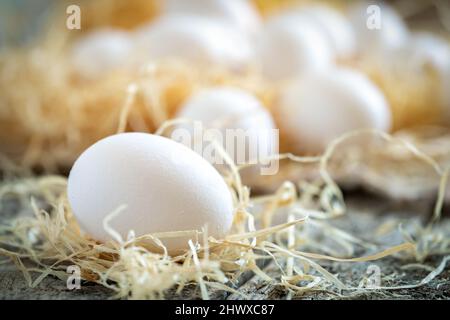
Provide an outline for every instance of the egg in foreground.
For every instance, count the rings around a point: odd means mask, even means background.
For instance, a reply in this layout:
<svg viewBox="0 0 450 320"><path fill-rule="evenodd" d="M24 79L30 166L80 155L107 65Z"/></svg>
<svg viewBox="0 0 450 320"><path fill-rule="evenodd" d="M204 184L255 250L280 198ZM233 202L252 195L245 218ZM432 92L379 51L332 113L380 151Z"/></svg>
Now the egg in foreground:
<svg viewBox="0 0 450 320"><path fill-rule="evenodd" d="M209 235L218 238L223 237L231 227L233 216L233 202L229 188L219 173L203 158L188 148L167 138L144 133L124 133L105 138L97 142L82 153L73 166L68 179L68 199L73 212L81 227L87 234L99 241L108 241L112 237L103 229L103 222L106 217L121 206L127 206L109 223L124 239L132 229L137 236L147 234L173 231L198 230L207 225ZM161 239L169 252L176 253L188 247L188 238Z"/></svg>

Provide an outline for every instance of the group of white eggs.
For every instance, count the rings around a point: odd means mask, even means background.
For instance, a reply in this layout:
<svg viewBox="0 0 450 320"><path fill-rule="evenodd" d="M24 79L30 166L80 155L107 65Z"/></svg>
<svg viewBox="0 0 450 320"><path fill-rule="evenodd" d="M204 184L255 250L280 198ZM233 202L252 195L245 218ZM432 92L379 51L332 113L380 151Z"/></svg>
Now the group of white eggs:
<svg viewBox="0 0 450 320"><path fill-rule="evenodd" d="M381 5L381 29L370 30L366 25L368 3L359 3L352 6L347 15L323 5L310 5L276 14L264 22L248 0L167 0L163 13L157 20L130 33L108 30L96 31L79 40L72 48L73 64L81 76L96 78L115 68L128 67L147 61L172 58L182 59L194 65L220 65L238 73L248 67L256 67L271 81L282 84L276 106L272 110L280 129L291 138L293 151L316 153L322 151L330 141L345 132L362 128L373 128L386 131L391 127L391 111L383 93L361 72L340 66L337 62L364 55L392 62L396 57L411 58L411 63L419 65L429 64L438 71L444 84L450 77L450 50L446 42L430 34L411 34L400 17L389 7ZM126 133L101 140L85 151L75 163L69 176L68 193L70 205L83 228L96 239L105 240L110 237L102 227L104 217L125 203L126 209L114 220L113 227L124 236L133 229L138 235L155 232L183 230L198 230L207 223L210 236L221 237L230 229L233 217L233 199L227 186L218 172L202 157L184 146L166 138L142 133ZM222 118L235 118L230 127L258 131L277 127L271 115L256 97L242 89L230 87L211 87L195 93L181 107L177 117L199 120L210 126ZM164 244L173 252L186 247L186 238L164 239ZM262 143L271 144L278 142L262 139Z"/></svg>
<svg viewBox="0 0 450 320"><path fill-rule="evenodd" d="M442 105L447 107L450 101L446 87L450 82L450 50L448 42L430 33L411 33L399 15L387 5L378 4L380 24L378 29L370 29L367 24L370 14L370 3L358 2L350 7L345 14L328 6L316 4L308 5L275 14L264 21L248 0L166 0L163 12L158 19L131 32L112 30L95 31L83 37L72 48L72 59L75 69L83 76L93 78L103 75L112 69L136 66L146 62L172 58L184 60L194 65L218 65L237 72L250 66L258 68L267 78L277 83L282 83L277 104L272 110L280 128L291 140L293 152L320 152L332 139L347 131L368 127L387 131L391 126L391 111L381 91L363 74L356 70L341 66L337 62L364 56L382 60L385 65L405 65L405 59L415 66L431 65L440 75L442 87ZM195 104L187 103L192 110L182 110L180 116L195 115L198 120L211 120L209 114L223 114L219 107L221 98L211 93L202 97L211 101L199 101L209 107L197 106L198 109L218 109L205 111L197 110ZM224 88L229 95L226 112L233 113L238 108L230 108L230 104L239 106L240 113L245 114L255 106L248 106L242 99L243 93Z"/></svg>

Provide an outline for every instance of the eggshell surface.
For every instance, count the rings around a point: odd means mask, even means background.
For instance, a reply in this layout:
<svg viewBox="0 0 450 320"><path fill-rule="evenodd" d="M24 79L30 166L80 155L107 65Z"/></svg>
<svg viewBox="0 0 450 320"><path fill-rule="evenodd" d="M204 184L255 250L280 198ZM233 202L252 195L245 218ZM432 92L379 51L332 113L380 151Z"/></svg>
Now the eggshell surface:
<svg viewBox="0 0 450 320"><path fill-rule="evenodd" d="M208 66L217 65L233 69L238 69L246 66L250 61L253 56L253 50L248 40L235 28L227 24L209 18L187 15L172 15L168 16L164 16L147 26L141 28L137 33L138 45L148 54L148 58L153 60L176 59L180 59L192 64L203 66Z"/></svg>
<svg viewBox="0 0 450 320"><path fill-rule="evenodd" d="M177 117L200 121L205 128L215 128L220 130L222 138L222 145L236 163L241 164L245 162L258 160L254 156L261 158L265 158L272 154L277 146L277 142L271 134L271 130L275 128L273 120L270 114L256 97L249 93L239 88L223 86L225 87L212 87L203 89L191 96L183 105L177 115ZM237 135L242 132L242 136L246 138L249 143L240 145L236 143L233 145L227 144L226 137L227 139L226 130L240 129L243 131L233 131ZM250 148L254 148L254 153L250 152ZM237 141L245 141L243 140L237 139Z"/></svg>
<svg viewBox="0 0 450 320"><path fill-rule="evenodd" d="M298 21L290 16L275 17L268 21L258 42L257 48L257 52L259 56L262 72L270 79L275 81L286 80L296 77L310 70L323 70L327 68L331 65L334 58L333 52L324 34L310 23Z"/></svg>
<svg viewBox="0 0 450 320"><path fill-rule="evenodd" d="M89 33L82 37L75 42L71 51L71 58L72 64L77 73L86 78L97 78L115 69L125 65L134 47L132 37L127 33L119 30L111 29L103 29Z"/></svg>
<svg viewBox="0 0 450 320"><path fill-rule="evenodd" d="M417 64L422 65L428 65L434 69L439 74L445 73L450 67L450 43L446 40L430 33L422 32L413 35L411 39L410 50L407 51L410 55L410 59Z"/></svg>
<svg viewBox="0 0 450 320"><path fill-rule="evenodd" d="M251 37L256 35L261 26L261 19L256 9L252 4L251 1L245 0L165 0L164 13L169 14L187 14L194 14L223 20L233 24Z"/></svg>
<svg viewBox="0 0 450 320"><path fill-rule="evenodd" d="M309 5L292 12L291 15L299 21L303 20L314 25L325 36L336 56L340 58L346 58L354 54L356 50L356 41L354 32L352 26L346 17L338 11L330 7L323 5Z"/></svg>
<svg viewBox="0 0 450 320"><path fill-rule="evenodd" d="M363 74L353 70L344 68L336 68L325 72L308 74L288 86L280 95L278 106L275 110L280 127L294 144L291 148L298 152L321 153L332 140L347 132L359 129L371 128L386 131L391 127L391 115L389 107L382 92Z"/></svg>
<svg viewBox="0 0 450 320"><path fill-rule="evenodd" d="M212 166L197 154L184 146L167 138L144 133L123 133L102 139L84 151L74 164L68 180L68 199L73 212L81 227L87 234L100 241L106 241L112 238L103 228L104 218L123 205L127 206L109 223L125 239L131 229L137 236L149 233L190 230L199 230L207 224L209 235L219 238L224 236L230 229L233 217L233 204L231 194L224 180ZM170 252L176 252L187 248L187 238L161 239Z"/></svg>
<svg viewBox="0 0 450 320"><path fill-rule="evenodd" d="M389 51L403 46L409 39L410 34L406 24L398 13L391 7L385 4L378 2L368 1L370 2L358 2L351 6L348 11L348 17L353 27L356 37L359 52L365 55L374 56L385 53Z"/></svg>

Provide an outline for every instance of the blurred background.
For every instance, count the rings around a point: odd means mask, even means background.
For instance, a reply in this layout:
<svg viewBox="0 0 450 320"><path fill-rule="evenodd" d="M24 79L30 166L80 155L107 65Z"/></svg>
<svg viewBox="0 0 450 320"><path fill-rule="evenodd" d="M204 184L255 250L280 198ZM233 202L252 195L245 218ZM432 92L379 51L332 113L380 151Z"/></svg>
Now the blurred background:
<svg viewBox="0 0 450 320"><path fill-rule="evenodd" d="M154 132L164 121L174 118L190 96L201 88L220 85L232 85L245 90L259 99L264 107L272 114L277 127L281 129L281 150L301 154L323 152L323 146L312 151L305 147L302 135L289 133L282 117L278 113L280 96L288 81L284 79L274 79L270 73L265 73L265 65L290 71L289 59L298 57L269 56L271 49L276 49L280 37L268 38L275 43L267 48L269 58L259 53L250 57L240 44L246 44L257 52L260 37L269 34L270 22L278 15L284 16L316 6L329 7L343 22L351 24L359 18L366 19L368 5L375 4L393 13L393 24L376 39L362 27L353 25L352 33L356 34L356 48L347 55L332 57L333 66L351 68L368 77L387 99L393 123L382 130L394 133L407 129L412 141L420 144L443 163L448 162L450 111L448 93L449 67L450 2L443 0L344 1L270 0L235 1L245 4L242 10L220 4L225 16L244 26L253 24L250 18L256 16L258 30L242 40L243 29L229 37L226 30L223 43L211 41L205 32L196 30L199 43L193 46L184 44L186 51L174 44L179 40L170 26L153 39L153 54L165 57L167 51L180 56L194 48L213 63L206 68L195 65L192 61L161 63L151 75L142 68L153 61L145 50L134 50L118 68L109 66L122 58L131 41L144 34L145 42L151 42L153 23L172 10L177 14L196 11L200 15L207 15L208 10L214 11L213 20L217 20L217 13L202 0L85 0L60 1L52 0L0 0L0 167L3 173L31 171L42 173L67 172L79 154L97 140L116 132L128 95L127 86L134 81L144 89L135 98L123 130ZM300 52L299 60L306 58L305 69L316 62L315 40L304 47L300 36L299 44L285 44ZM67 9L68 5L78 5L81 10L81 30L66 29ZM407 45L399 50L372 48L374 40L395 46L402 33L408 33ZM426 32L426 40L418 44L411 40L417 32ZM324 28L334 36L329 41L339 43L339 33L333 33L333 23ZM111 38L100 34L99 38L91 37L95 31L112 30ZM372 159L385 159L392 156L392 150L385 149L391 155L369 154ZM348 13L358 5L362 10L356 18ZM201 37L208 38L214 48L206 48ZM335 119L330 118L323 126L333 128ZM335 139L342 131L325 133ZM351 116L342 123L358 124ZM410 68L416 61L410 58L418 56L418 68ZM276 62L286 61L287 66L269 65ZM348 93L359 91L349 87L341 89ZM299 48L306 49L312 47L312 51L304 54ZM247 6L256 13L248 15ZM426 130L415 129L425 126Z"/></svg>
<svg viewBox="0 0 450 320"><path fill-rule="evenodd" d="M70 1L46 0L1 0L0 5L0 42L1 46L10 45L17 45L26 43L41 32L47 25L53 14L59 15L54 11L56 6L62 10L59 14L64 14L67 6L71 4L76 4L84 8L89 8L93 11L96 5L89 6L89 2L97 2L98 7L104 4L105 0L74 0ZM447 0L390 0L381 1L393 6L405 19L411 28L419 30L426 30L440 33L444 35L450 33L450 7ZM261 8L269 8L300 3L304 3L308 1L284 0L254 0L255 4ZM119 13L123 8L131 10L141 4L142 0L111 0L111 7L117 7ZM97 21L83 21L83 27L94 25L100 26L106 22L101 18L107 14L98 12L92 19ZM134 12L134 16L144 19L153 17L153 13L151 9L147 12ZM135 22L137 24L143 20L127 21L125 16L122 22L117 25L125 28L132 27ZM341 5L346 2L337 0L323 1L313 1L314 2L330 3ZM160 6L163 0L151 0L147 2L154 2L156 6ZM93 12L87 12L88 17L92 16ZM121 21L118 16L117 21ZM359 2L354 0L350 2Z"/></svg>

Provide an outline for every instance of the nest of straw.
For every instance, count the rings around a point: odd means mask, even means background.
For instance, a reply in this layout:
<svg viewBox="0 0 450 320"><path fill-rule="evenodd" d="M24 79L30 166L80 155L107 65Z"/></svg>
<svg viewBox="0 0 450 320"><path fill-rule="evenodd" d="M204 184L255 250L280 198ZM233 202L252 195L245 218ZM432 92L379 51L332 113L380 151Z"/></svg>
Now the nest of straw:
<svg viewBox="0 0 450 320"><path fill-rule="evenodd" d="M370 261L393 255L401 259L422 261L430 255L446 255L450 253L448 230L439 231L440 212L444 202L450 152L450 134L446 128L431 127L397 132L393 135L372 131L352 132L334 140L321 156L304 157L286 153L274 156L282 161L280 172L276 176L256 177L249 183L260 195L254 196L239 175L246 165L238 167L228 161L229 170L224 177L235 197L235 217L231 233L223 239L210 238L206 229L200 231L182 230L170 233L150 234L137 237L131 231L126 239L120 238L108 223L119 212L114 212L103 222L114 241L102 244L82 233L66 200L66 177L54 174L70 167L78 155L95 141L116 132L137 131L164 133L177 109L188 95L202 87L217 84L237 85L257 95L271 109L276 99L276 86L265 81L251 68L236 75L219 68L197 69L177 61L147 64L135 71L117 70L93 82L80 79L69 64L65 53L73 38L59 28L42 38L32 48L4 51L0 57L0 163L4 178L0 187L0 202L12 198L33 211L34 215L10 219L0 226L0 254L12 260L23 273L30 286L36 286L48 275L67 280L67 265L80 266L82 279L100 284L113 290L116 298L163 298L168 290L175 287L179 292L188 284L195 283L200 287L202 298L208 299L212 290L224 290L242 294L235 290L239 277L249 270L265 281L282 286L292 295L318 290L337 292L374 289L352 288L320 265L320 260L356 262ZM362 185L392 197L413 198L438 195L432 222L410 234L404 231L404 243L383 249L334 227L331 222L347 213L343 196L339 186ZM134 28L139 22L147 20L157 12L157 6L148 7L149 2L136 0L131 3L141 8L142 18L115 20L120 1L96 1L88 11L88 28L106 25ZM168 256L160 239L188 234L192 235L188 250L180 256ZM394 108L398 129L411 122L403 114L405 101L398 102L394 91L387 91ZM423 98L415 98L414 115L421 119L423 104L435 89L421 86L424 90L414 91ZM363 69L388 89L397 81L368 67ZM425 285L444 270L448 257L421 282L403 286L409 288ZM274 261L281 273L276 277L266 274L260 266L268 259ZM145 245L149 241L160 246L163 253L155 253ZM374 253L361 257L355 256L361 247ZM103 13L100 19L89 19L90 11ZM275 9L267 2L264 8L261 1L262 10L268 12ZM36 169L43 173L35 176ZM324 238L333 242L331 247ZM317 232L322 238L317 242Z"/></svg>
<svg viewBox="0 0 450 320"><path fill-rule="evenodd" d="M284 287L292 296L314 290L323 290L337 293L370 290L375 288L355 288L347 285L316 262L321 260L351 262L371 261L394 255L407 261L414 259L422 261L430 255L444 255L450 252L449 235L437 228L443 201L443 192L448 172L438 172L441 178L441 186L433 220L428 226L419 228L412 234L404 233L404 242L396 246L381 248L366 240L359 239L333 226L329 221L345 215L346 210L342 194L328 173L327 166L333 150L343 138L330 147L325 154L317 159L320 169L321 181L310 183L303 181L297 185L286 180L273 194L250 198L248 189L240 182L239 169L229 162L230 170L225 178L236 197L234 222L232 232L222 240L208 237L207 228L200 231L183 230L176 232L149 234L136 237L131 230L126 239L121 238L108 224L118 212L114 212L104 220L104 227L114 240L107 243L100 243L82 233L68 205L66 195L66 177L48 176L11 181L3 184L0 194L1 199L14 197L27 204L31 196L31 207L35 216L16 218L0 227L1 254L10 258L23 273L30 286L36 286L47 276L52 275L67 281L67 265L75 265L80 268L82 279L100 284L113 290L116 298L154 299L163 298L168 289L175 288L180 291L188 284L196 283L200 287L202 299L208 299L211 290L224 290L240 294L236 289L237 280L245 272L251 271L265 281ZM178 256L169 256L160 240L169 237L185 236L192 235L188 251ZM379 287L384 290L416 287L426 284L443 271L448 257L421 282L398 287ZM276 277L268 275L260 268L261 262L272 259L280 269L280 275ZM437 170L440 166L408 144L407 149ZM148 248L148 241L161 247L163 253L156 253ZM359 247L375 253L360 257L355 257ZM310 162L311 158L291 157L295 163ZM50 209L43 209L38 203L52 204ZM33 278L30 272L37 272L38 276ZM392 137L384 136L391 142ZM315 248L311 253L307 248ZM316 233L320 233L319 242Z"/></svg>

